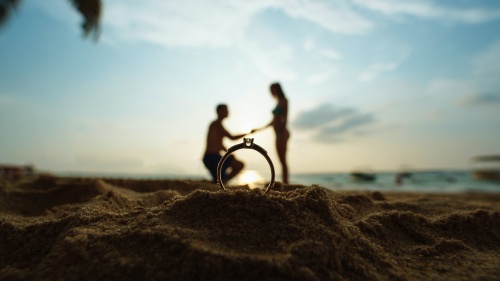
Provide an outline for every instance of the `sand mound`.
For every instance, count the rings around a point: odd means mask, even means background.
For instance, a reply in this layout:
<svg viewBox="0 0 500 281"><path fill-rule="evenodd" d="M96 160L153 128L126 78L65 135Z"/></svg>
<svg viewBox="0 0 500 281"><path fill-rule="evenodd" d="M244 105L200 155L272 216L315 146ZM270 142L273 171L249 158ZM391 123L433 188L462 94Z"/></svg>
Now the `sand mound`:
<svg viewBox="0 0 500 281"><path fill-rule="evenodd" d="M57 279L184 280L402 280L440 279L467 280L478 278L493 280L500 275L500 216L498 203L499 195L495 198L470 195L448 199L444 196L376 193L337 193L315 186L285 192L253 190L218 191L216 185L191 181L132 181L85 179L54 179L44 184L36 181L13 185L1 184L0 255L0 279L31 280Z"/></svg>

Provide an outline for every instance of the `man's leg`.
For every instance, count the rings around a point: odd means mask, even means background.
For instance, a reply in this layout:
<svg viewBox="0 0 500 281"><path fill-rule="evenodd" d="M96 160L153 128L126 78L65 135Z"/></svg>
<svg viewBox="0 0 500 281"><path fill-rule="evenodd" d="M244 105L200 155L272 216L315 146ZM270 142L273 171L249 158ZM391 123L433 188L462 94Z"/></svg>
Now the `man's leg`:
<svg viewBox="0 0 500 281"><path fill-rule="evenodd" d="M232 156L231 162L229 167L231 168L231 172L225 177L224 182L227 182L236 176L244 167L244 163L240 161L233 157Z"/></svg>
<svg viewBox="0 0 500 281"><path fill-rule="evenodd" d="M219 161L221 157L218 155L208 154L204 156L203 161L203 162L205 166L209 171L212 177L213 181L211 182L216 183L217 183L217 166Z"/></svg>

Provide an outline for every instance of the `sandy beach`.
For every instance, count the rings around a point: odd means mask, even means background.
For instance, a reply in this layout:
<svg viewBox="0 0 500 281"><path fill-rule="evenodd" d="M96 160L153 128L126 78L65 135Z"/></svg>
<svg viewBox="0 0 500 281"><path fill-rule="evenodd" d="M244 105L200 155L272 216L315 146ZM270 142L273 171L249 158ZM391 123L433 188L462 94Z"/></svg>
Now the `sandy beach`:
<svg viewBox="0 0 500 281"><path fill-rule="evenodd" d="M287 185L266 193L241 187L222 192L216 185L204 181L67 178L45 176L21 181L1 181L0 189L0 280L500 280L500 194L483 193L453 194L355 191L333 191L317 186Z"/></svg>

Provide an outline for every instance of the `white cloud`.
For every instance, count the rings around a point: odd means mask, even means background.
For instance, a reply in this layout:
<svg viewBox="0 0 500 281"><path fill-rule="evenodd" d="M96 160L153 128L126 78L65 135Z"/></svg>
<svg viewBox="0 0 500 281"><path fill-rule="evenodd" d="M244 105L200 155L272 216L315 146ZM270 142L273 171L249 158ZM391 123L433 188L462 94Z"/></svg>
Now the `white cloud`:
<svg viewBox="0 0 500 281"><path fill-rule="evenodd" d="M385 73L390 72L398 68L401 63L407 58L410 53L409 48L403 48L400 52L400 56L388 62L379 62L373 63L369 65L359 74L358 79L361 81L366 82L374 80L381 75Z"/></svg>
<svg viewBox="0 0 500 281"><path fill-rule="evenodd" d="M360 34L369 30L374 26L371 22L358 15L341 1L337 1L333 3L317 0L300 1L296 0L250 1L232 1L228 0L208 1L197 0L181 1L150 1L138 3L134 1L111 1L106 3L105 7L104 22L106 31L103 35L113 37L118 40L136 40L149 42L168 47L225 47L233 45L240 41L245 35L245 29L253 18L258 14L267 9L278 9L293 18L309 21L334 33L351 34Z"/></svg>
<svg viewBox="0 0 500 281"><path fill-rule="evenodd" d="M234 1L210 1L192 0L190 1L150 1L138 3L134 1L109 2L105 8L104 22L108 35L118 40L142 41L169 47L225 47L233 45L243 35L243 31L253 16L259 12L265 7L258 1L250 3L244 6Z"/></svg>
<svg viewBox="0 0 500 281"><path fill-rule="evenodd" d="M282 44L275 48L263 48L257 44L250 42L243 47L245 51L250 57L252 61L261 72L268 78L280 80L294 80L297 75L289 65L293 58L293 46Z"/></svg>
<svg viewBox="0 0 500 281"><path fill-rule="evenodd" d="M332 33L351 34L362 34L372 29L373 23L357 14L345 0L326 1L320 0L262 0L250 1L216 0L211 1L195 0L178 1L168 0L154 0L138 2L133 0L105 1L102 24L101 42L111 45L117 45L123 42L135 42L148 43L168 48L229 48L234 47L245 53L265 76L275 79L293 80L297 76L290 64L293 59L294 47L288 43L277 42L274 48L260 46L257 38L249 38L248 27L264 11L269 9L278 10L291 18L309 22ZM71 6L64 1L48 0L41 3L36 2L37 7L53 17L79 29L76 11L70 12L62 10L72 10ZM337 51L329 47L315 49L317 55L330 60L339 60L343 56ZM318 82L326 78L310 77L309 81ZM315 48L314 42L310 41L304 48ZM330 75L323 72L323 77Z"/></svg>
<svg viewBox="0 0 500 281"><path fill-rule="evenodd" d="M283 9L286 13L292 17L307 20L317 24L322 27L334 33L349 34L362 34L373 28L373 23L354 12L350 6L346 4L348 2L337 0L337 1L293 0L284 0L282 1L276 1L276 7Z"/></svg>
<svg viewBox="0 0 500 281"><path fill-rule="evenodd" d="M317 45L312 39L308 38L303 43L303 48L307 51L311 52L312 53L316 53L322 57L325 58L333 60L338 60L342 59L342 54L336 50L329 48L322 47Z"/></svg>
<svg viewBox="0 0 500 281"><path fill-rule="evenodd" d="M365 8L383 13L389 15L403 14L422 18L433 19L440 19L472 24L493 20L500 19L500 9L475 8L475 7L460 8L441 5L440 1L418 0L407 0L403 1L397 0L351 0L356 4ZM471 1L472 5L476 4L475 1Z"/></svg>
<svg viewBox="0 0 500 281"><path fill-rule="evenodd" d="M374 80L377 77L383 73L391 71L395 69L396 69L399 64L398 62L392 62L388 63L375 63L370 65L364 70L362 72L359 76L360 80L365 82Z"/></svg>

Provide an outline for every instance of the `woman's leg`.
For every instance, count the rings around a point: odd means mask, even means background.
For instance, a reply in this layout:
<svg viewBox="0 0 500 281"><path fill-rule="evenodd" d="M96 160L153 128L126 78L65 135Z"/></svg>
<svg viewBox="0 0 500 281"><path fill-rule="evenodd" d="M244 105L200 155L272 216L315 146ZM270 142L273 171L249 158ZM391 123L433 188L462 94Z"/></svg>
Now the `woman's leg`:
<svg viewBox="0 0 500 281"><path fill-rule="evenodd" d="M277 134L276 139L276 147L278 156L281 163L282 169L282 171L283 183L287 184L288 182L288 169L286 159L287 143L289 138L289 134L287 130L279 136Z"/></svg>

